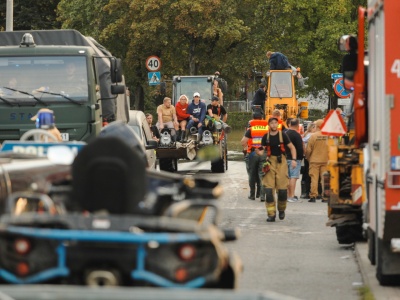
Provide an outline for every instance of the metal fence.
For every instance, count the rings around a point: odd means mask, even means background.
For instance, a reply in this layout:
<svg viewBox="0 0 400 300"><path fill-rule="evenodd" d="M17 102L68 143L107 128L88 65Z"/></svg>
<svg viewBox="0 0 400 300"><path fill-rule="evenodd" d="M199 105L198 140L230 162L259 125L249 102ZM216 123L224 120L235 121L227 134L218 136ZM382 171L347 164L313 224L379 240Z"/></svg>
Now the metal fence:
<svg viewBox="0 0 400 300"><path fill-rule="evenodd" d="M231 101L225 101L223 105L228 112L247 112L251 111L251 101L247 100L235 100Z"/></svg>

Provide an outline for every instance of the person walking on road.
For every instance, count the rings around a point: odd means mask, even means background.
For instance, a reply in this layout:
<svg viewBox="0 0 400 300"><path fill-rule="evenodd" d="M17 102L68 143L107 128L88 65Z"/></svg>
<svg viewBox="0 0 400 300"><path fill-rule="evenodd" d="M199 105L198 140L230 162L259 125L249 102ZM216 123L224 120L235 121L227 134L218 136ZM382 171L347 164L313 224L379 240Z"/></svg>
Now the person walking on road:
<svg viewBox="0 0 400 300"><path fill-rule="evenodd" d="M241 144L246 152L245 160L248 177L250 192L248 199L253 200L256 198L260 198L261 201L265 201L265 192L261 180L262 167L266 160L265 153L260 153L257 155L258 150L261 146L261 140L263 136L267 133L268 122L266 120L262 120L261 112L257 111L253 111L253 119L249 121L249 127L242 139Z"/></svg>
<svg viewBox="0 0 400 300"><path fill-rule="evenodd" d="M300 176L301 162L303 158L304 154L304 146L301 135L298 133L299 127L299 119L293 118L288 125L289 127L286 132L290 140L296 149L297 157L292 157L290 149L286 149L286 153L287 159L289 180L288 191L288 202L297 202L299 198L295 196L295 191L297 180ZM296 168L291 168L292 160L296 160Z"/></svg>
<svg viewBox="0 0 400 300"><path fill-rule="evenodd" d="M305 198L309 199L310 192L311 180L309 173L309 161L304 156L304 167L302 176L301 187L301 194L300 198ZM308 141L311 136L315 131L315 125L314 123L310 123L307 127L307 129L304 135L303 140L305 149L307 149Z"/></svg>
<svg viewBox="0 0 400 300"><path fill-rule="evenodd" d="M318 183L320 178L323 179L323 173L327 171L328 153L329 149L327 143L328 136L324 136L321 131L321 126L324 120L320 119L315 122L316 131L311 136L308 142L306 150L306 158L309 162L309 174L311 178L311 187L310 198L308 202L316 202L316 198L318 194ZM321 202L328 202L323 197Z"/></svg>
<svg viewBox="0 0 400 300"><path fill-rule="evenodd" d="M274 190L277 190L278 196L278 207L279 219L282 220L285 218L285 213L287 202L288 174L288 169L286 157L286 148L290 149L292 157L297 157L296 149L286 134L279 130L278 129L278 118L272 117L268 119L269 132L263 136L261 143L261 149L256 149L256 154L261 155L265 150L269 164L269 170L263 178L262 182L264 186L266 194L266 208L268 217L266 221L269 222L275 222L276 216L276 205L274 195ZM290 168L295 169L297 165L296 160L292 160Z"/></svg>

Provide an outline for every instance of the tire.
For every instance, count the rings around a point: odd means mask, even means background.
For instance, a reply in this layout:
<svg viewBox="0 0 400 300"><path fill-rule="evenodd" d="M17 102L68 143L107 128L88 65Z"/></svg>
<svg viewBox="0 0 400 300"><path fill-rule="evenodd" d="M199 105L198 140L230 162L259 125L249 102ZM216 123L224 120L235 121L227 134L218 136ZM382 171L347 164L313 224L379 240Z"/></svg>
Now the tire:
<svg viewBox="0 0 400 300"><path fill-rule="evenodd" d="M368 257L372 265L375 265L376 263L376 237L374 232L370 229L367 230L368 238Z"/></svg>
<svg viewBox="0 0 400 300"><path fill-rule="evenodd" d="M221 142L220 140L219 146L221 157L218 161L214 162L211 163L211 172L214 173L224 173L227 168L227 153L226 140L226 136L224 136L224 138Z"/></svg>
<svg viewBox="0 0 400 300"><path fill-rule="evenodd" d="M354 243L358 241L362 241L365 240L363 236L363 232L361 224L355 224L351 223L353 224L349 224L338 226L336 226L336 233L339 244L349 244Z"/></svg>
<svg viewBox="0 0 400 300"><path fill-rule="evenodd" d="M160 158L159 161L160 170L162 171L171 172L176 172L176 171L174 163L174 159L168 158ZM175 160L176 162L176 159Z"/></svg>
<svg viewBox="0 0 400 300"><path fill-rule="evenodd" d="M396 271L398 271L397 274L393 274L394 266L399 266L399 258L398 254L394 253L390 250L390 241L384 241L380 239L376 239L376 277L382 286L389 286L393 285L397 286L400 285L400 271L397 267ZM386 274L390 272L392 274ZM392 268L392 270L389 269Z"/></svg>
<svg viewBox="0 0 400 300"><path fill-rule="evenodd" d="M224 173L225 169L224 160L222 159L217 160L219 161L213 162L211 164L211 172L214 173Z"/></svg>
<svg viewBox="0 0 400 300"><path fill-rule="evenodd" d="M233 271L231 267L229 267L221 273L220 278L218 284L213 288L224 289L234 289L235 287L235 276Z"/></svg>

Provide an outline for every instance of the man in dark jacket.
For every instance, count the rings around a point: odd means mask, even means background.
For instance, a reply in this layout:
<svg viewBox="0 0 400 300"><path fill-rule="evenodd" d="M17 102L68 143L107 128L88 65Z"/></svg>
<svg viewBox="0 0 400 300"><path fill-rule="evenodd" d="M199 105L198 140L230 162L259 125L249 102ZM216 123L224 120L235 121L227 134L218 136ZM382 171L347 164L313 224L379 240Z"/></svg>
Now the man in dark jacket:
<svg viewBox="0 0 400 300"><path fill-rule="evenodd" d="M282 70L291 69L291 67L287 58L285 55L279 52L274 52L268 51L266 55L269 60L270 66L270 70Z"/></svg>
<svg viewBox="0 0 400 300"><path fill-rule="evenodd" d="M264 112L265 108L266 92L266 88L265 84L261 83L260 82L259 88L256 92L251 103L252 105L253 110L255 105L260 106L262 110L262 114L264 118L265 117Z"/></svg>

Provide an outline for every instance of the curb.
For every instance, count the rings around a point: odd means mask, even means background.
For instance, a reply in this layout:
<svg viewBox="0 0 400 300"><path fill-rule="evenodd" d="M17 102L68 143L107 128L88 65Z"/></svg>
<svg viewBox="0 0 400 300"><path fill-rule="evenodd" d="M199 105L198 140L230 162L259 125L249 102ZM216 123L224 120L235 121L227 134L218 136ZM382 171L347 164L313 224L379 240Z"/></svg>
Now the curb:
<svg viewBox="0 0 400 300"><path fill-rule="evenodd" d="M359 267L363 282L364 287L368 287L376 300L384 299L387 300L396 300L400 299L400 287L381 286L378 281L376 277L376 271L375 267L370 262L368 258L368 246L367 242L357 242L355 245L355 254Z"/></svg>

